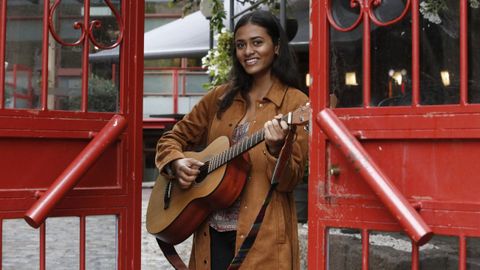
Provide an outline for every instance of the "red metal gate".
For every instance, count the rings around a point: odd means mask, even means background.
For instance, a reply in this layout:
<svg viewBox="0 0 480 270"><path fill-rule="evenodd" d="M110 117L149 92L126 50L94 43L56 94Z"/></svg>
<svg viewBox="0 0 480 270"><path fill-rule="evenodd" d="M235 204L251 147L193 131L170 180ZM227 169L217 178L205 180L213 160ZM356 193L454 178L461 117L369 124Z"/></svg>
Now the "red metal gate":
<svg viewBox="0 0 480 270"><path fill-rule="evenodd" d="M389 1L355 0L313 0L311 4L311 18L312 34L310 49L310 71L313 82L310 92L313 107L309 189L309 269L393 269L389 263L407 262L397 269L475 269L480 266L478 261L480 237L480 187L477 164L480 159L480 104L478 41L480 36L479 11L475 1L459 0L393 0ZM404 248L392 247L397 242L403 243Z"/></svg>
<svg viewBox="0 0 480 270"><path fill-rule="evenodd" d="M0 98L0 269L140 269L141 184L142 176L143 19L144 10L143 1L126 0L82 1L13 1L1 0L0 5L0 63ZM119 48L120 55L112 60L92 62L88 59L93 53Z"/></svg>

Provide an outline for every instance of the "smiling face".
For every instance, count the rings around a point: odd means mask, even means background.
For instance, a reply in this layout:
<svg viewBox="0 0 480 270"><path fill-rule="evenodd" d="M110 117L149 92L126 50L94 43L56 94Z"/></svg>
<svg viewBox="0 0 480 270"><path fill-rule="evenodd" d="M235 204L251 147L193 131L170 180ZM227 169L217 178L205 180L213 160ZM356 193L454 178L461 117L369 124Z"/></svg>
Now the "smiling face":
<svg viewBox="0 0 480 270"><path fill-rule="evenodd" d="M235 34L235 44L236 56L246 73L247 73L255 77L268 74L270 73L271 67L275 57L275 54L278 50L278 46L274 45L272 39L265 28L249 23L247 23L239 28Z"/></svg>

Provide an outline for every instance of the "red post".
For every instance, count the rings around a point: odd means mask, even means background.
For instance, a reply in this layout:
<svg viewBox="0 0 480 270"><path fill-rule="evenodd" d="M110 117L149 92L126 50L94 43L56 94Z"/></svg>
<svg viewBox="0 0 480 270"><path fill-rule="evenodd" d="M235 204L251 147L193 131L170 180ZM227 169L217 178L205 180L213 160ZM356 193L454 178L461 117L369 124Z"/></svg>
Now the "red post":
<svg viewBox="0 0 480 270"><path fill-rule="evenodd" d="M178 88L178 70L174 70L173 73L172 82L173 80L173 114L177 114L178 112L178 97L179 93Z"/></svg>
<svg viewBox="0 0 480 270"><path fill-rule="evenodd" d="M339 146L339 149L348 157L367 183L387 208L398 221L408 234L418 245L422 245L427 242L432 236L432 231L429 227L401 193L391 182L387 176L378 167L370 157L359 142L349 131L333 111L327 108L321 111L317 116L317 122L323 131L334 144Z"/></svg>
<svg viewBox="0 0 480 270"><path fill-rule="evenodd" d="M58 203L77 183L80 179L95 162L100 156L118 137L125 128L127 123L126 119L122 116L118 115L114 115L112 118L102 129L86 147L70 164L39 199L26 213L24 217L27 223L33 227L37 228L43 223L47 216Z"/></svg>

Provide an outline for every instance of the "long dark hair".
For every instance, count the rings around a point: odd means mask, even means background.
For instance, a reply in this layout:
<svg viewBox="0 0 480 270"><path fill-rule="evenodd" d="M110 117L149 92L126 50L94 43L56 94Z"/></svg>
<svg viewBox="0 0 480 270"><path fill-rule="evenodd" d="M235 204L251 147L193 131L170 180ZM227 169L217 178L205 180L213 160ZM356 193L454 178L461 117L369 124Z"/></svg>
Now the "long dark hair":
<svg viewBox="0 0 480 270"><path fill-rule="evenodd" d="M288 44L288 38L278 19L271 12L260 10L256 10L242 16L234 28L234 38L239 28L250 23L265 28L268 34L272 39L274 46L279 45L278 55L274 59L271 69L271 74L284 84L295 88L299 88L298 73L295 54ZM230 73L229 90L223 99L220 101L218 115L219 116L231 105L236 94L240 93L245 100L249 103L248 92L252 86L253 82L253 77L246 72L236 57L235 45L232 45L231 56L233 60L233 65Z"/></svg>

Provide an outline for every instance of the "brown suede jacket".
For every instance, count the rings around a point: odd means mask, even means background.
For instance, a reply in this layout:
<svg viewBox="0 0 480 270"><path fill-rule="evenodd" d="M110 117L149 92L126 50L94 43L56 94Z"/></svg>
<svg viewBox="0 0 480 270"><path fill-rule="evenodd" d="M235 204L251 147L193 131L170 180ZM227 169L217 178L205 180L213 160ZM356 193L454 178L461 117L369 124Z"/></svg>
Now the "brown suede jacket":
<svg viewBox="0 0 480 270"><path fill-rule="evenodd" d="M299 269L299 250L296 212L292 192L297 183L302 179L308 152L308 133L300 126L296 132L296 136L293 146L293 152L286 168L272 197L256 240L240 269L295 269ZM231 138L233 130L246 113L246 102L240 95L236 96L233 102L219 120L216 116L219 100L225 93L228 87L224 85L216 88L205 95L197 105L180 121L157 142L156 165L161 172L166 165L173 160L184 157L182 152L192 146L201 145L207 145L220 136L227 136ZM268 191L276 158L270 155L264 141L248 151L251 166L249 177L242 193L240 211L237 229L236 250L240 247L260 209ZM308 102L308 97L300 91L286 86L276 81L263 100L257 103L255 120L250 124L249 135L263 128L264 123L280 113L285 114L295 110ZM190 263L190 269L210 269L210 236L207 221L195 232Z"/></svg>

